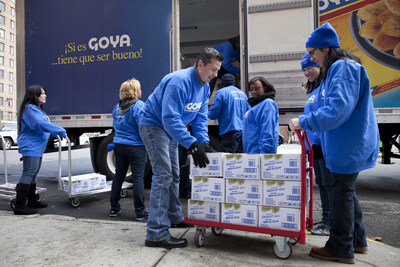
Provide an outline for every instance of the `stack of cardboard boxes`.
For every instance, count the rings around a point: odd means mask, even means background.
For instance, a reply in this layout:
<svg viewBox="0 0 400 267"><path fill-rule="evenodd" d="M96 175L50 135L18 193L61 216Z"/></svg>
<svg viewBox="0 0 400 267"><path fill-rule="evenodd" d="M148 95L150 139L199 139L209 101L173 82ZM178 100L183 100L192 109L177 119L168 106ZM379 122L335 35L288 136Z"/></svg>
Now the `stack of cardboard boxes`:
<svg viewBox="0 0 400 267"><path fill-rule="evenodd" d="M71 179L71 193L74 194L80 193L93 190L100 189L106 187L106 177L107 176L96 173L92 174L87 174L72 176ZM70 186L68 177L61 177L60 189L66 192L69 192L69 186Z"/></svg>
<svg viewBox="0 0 400 267"><path fill-rule="evenodd" d="M188 218L193 219L250 226L295 231L300 231L301 182L301 154L292 152L277 154L245 154L207 153L210 163L206 168L197 168L191 161L192 196L188 204Z"/></svg>

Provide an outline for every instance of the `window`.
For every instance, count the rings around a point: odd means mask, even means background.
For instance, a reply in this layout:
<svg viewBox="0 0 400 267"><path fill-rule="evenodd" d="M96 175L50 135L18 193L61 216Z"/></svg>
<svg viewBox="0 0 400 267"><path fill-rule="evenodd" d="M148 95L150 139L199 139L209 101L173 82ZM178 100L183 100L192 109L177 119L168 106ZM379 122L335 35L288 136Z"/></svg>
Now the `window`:
<svg viewBox="0 0 400 267"><path fill-rule="evenodd" d="M4 43L1 43L0 41L0 51L3 52L4 52Z"/></svg>
<svg viewBox="0 0 400 267"><path fill-rule="evenodd" d="M9 85L9 94L13 94L13 85Z"/></svg>
<svg viewBox="0 0 400 267"><path fill-rule="evenodd" d="M0 2L0 11L5 11L5 3L1 1Z"/></svg>
<svg viewBox="0 0 400 267"><path fill-rule="evenodd" d="M9 48L10 51L9 51L11 55L14 55L14 48L15 47L11 46Z"/></svg>
<svg viewBox="0 0 400 267"><path fill-rule="evenodd" d="M3 93L4 91L4 84L2 83L0 83L0 93Z"/></svg>
<svg viewBox="0 0 400 267"><path fill-rule="evenodd" d="M7 105L8 107L12 107L13 105L13 99L11 98L7 98Z"/></svg>
<svg viewBox="0 0 400 267"><path fill-rule="evenodd" d="M12 81L13 81L13 72L9 72L9 80Z"/></svg>
<svg viewBox="0 0 400 267"><path fill-rule="evenodd" d="M3 106L3 97L0 97L0 106Z"/></svg>
<svg viewBox="0 0 400 267"><path fill-rule="evenodd" d="M14 60L13 59L9 59L9 67L12 68L14 67Z"/></svg>
<svg viewBox="0 0 400 267"><path fill-rule="evenodd" d="M2 56L0 56L0 65L4 65L4 57Z"/></svg>
<svg viewBox="0 0 400 267"><path fill-rule="evenodd" d="M15 0L10 0L10 2L15 4Z"/></svg>
<svg viewBox="0 0 400 267"><path fill-rule="evenodd" d="M10 14L13 16L15 16L15 9L12 7L10 7Z"/></svg>
<svg viewBox="0 0 400 267"><path fill-rule="evenodd" d="M4 29L0 29L0 37L3 38L4 38L5 34L5 33Z"/></svg>
<svg viewBox="0 0 400 267"><path fill-rule="evenodd" d="M8 120L11 121L12 119L12 112L8 112Z"/></svg>
<svg viewBox="0 0 400 267"><path fill-rule="evenodd" d="M10 20L10 25L11 29L15 29L15 21L14 20Z"/></svg>
<svg viewBox="0 0 400 267"><path fill-rule="evenodd" d="M14 42L14 34L12 33L10 33L10 41L13 42Z"/></svg>
<svg viewBox="0 0 400 267"><path fill-rule="evenodd" d="M0 24L5 25L5 17L1 15L0 16Z"/></svg>
<svg viewBox="0 0 400 267"><path fill-rule="evenodd" d="M4 77L4 70L0 70L0 78L3 79Z"/></svg>

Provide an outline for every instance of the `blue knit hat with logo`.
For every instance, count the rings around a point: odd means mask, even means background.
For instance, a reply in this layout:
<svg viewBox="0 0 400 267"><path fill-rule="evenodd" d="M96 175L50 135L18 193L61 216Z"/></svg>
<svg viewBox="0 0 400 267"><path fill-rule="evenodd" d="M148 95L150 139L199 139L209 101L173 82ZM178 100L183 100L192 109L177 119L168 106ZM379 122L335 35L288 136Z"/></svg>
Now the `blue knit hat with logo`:
<svg viewBox="0 0 400 267"><path fill-rule="evenodd" d="M321 67L318 64L313 61L312 62L310 56L308 52L306 52L306 53L302 58L301 62L301 66L302 70L303 70L309 67Z"/></svg>
<svg viewBox="0 0 400 267"><path fill-rule="evenodd" d="M329 22L327 22L312 32L306 43L306 48L317 48L336 47L340 47L339 38L336 32Z"/></svg>

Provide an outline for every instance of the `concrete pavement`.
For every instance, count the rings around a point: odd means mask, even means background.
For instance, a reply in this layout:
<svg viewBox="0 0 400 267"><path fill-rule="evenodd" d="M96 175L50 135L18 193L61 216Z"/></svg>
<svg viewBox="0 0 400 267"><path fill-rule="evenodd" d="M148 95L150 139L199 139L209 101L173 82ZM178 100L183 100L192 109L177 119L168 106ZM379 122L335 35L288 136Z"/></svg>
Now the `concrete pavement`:
<svg viewBox="0 0 400 267"><path fill-rule="evenodd" d="M246 266L321 266L340 266L338 262L326 262L315 259L307 255L312 246L323 246L328 237L308 235L306 245L297 244L293 248L293 253L289 259L283 260L276 258L272 251L274 240L268 235L229 230L225 230L221 236L214 236L208 228L203 248L197 248L194 243L195 227L184 229L170 229L173 236L184 237L188 239L188 247L175 249L149 248L144 246L146 227L146 222L136 222L77 219L71 217L56 215L42 215L16 216L10 211L0 211L0 266L126 266ZM372 241L368 241L369 254L355 254L356 260L355 266L400 266L400 249Z"/></svg>

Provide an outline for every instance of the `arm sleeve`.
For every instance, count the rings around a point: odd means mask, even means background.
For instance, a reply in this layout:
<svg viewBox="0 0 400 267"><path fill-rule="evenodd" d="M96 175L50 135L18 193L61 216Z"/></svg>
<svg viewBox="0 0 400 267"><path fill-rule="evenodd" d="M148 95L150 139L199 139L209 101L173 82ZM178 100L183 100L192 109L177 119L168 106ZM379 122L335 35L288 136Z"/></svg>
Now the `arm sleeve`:
<svg viewBox="0 0 400 267"><path fill-rule="evenodd" d="M229 47L227 47L223 54L224 54L224 60L222 64L222 67L227 71L231 73L237 74L240 73L240 68L238 68L232 65L231 59L234 58L237 60L238 56L237 57L235 51L232 46L231 44Z"/></svg>
<svg viewBox="0 0 400 267"><path fill-rule="evenodd" d="M267 102L268 104L269 105L265 105L262 115L260 118L260 131L261 133L259 141L260 151L261 154L275 153L275 144L278 140L275 140L275 126L274 118L277 116L276 111L273 105L269 102Z"/></svg>
<svg viewBox="0 0 400 267"><path fill-rule="evenodd" d="M209 99L209 93L208 93L201 107L194 120L191 122L193 134L200 143L206 143L210 141L209 139L208 132L208 128L207 121L208 123L207 114Z"/></svg>
<svg viewBox="0 0 400 267"><path fill-rule="evenodd" d="M35 108L30 105L24 110L24 115L26 118L25 122L29 128L33 129L32 130L44 132L48 132L56 138L58 134L61 137L66 137L66 133L65 129L52 123L44 113L37 108Z"/></svg>
<svg viewBox="0 0 400 267"><path fill-rule="evenodd" d="M310 130L314 132L322 132L334 129L345 123L350 117L357 103L359 96L359 83L355 73L352 73L350 69L343 65L346 62L341 62L341 64L331 66L329 70L328 76L333 77L330 81L327 82L325 92L325 103L318 110L299 117L299 123L304 130Z"/></svg>
<svg viewBox="0 0 400 267"><path fill-rule="evenodd" d="M211 120L215 120L215 119L219 118L222 107L222 97L220 92L217 92L215 96L214 100L211 106L209 111L208 112L208 116Z"/></svg>

